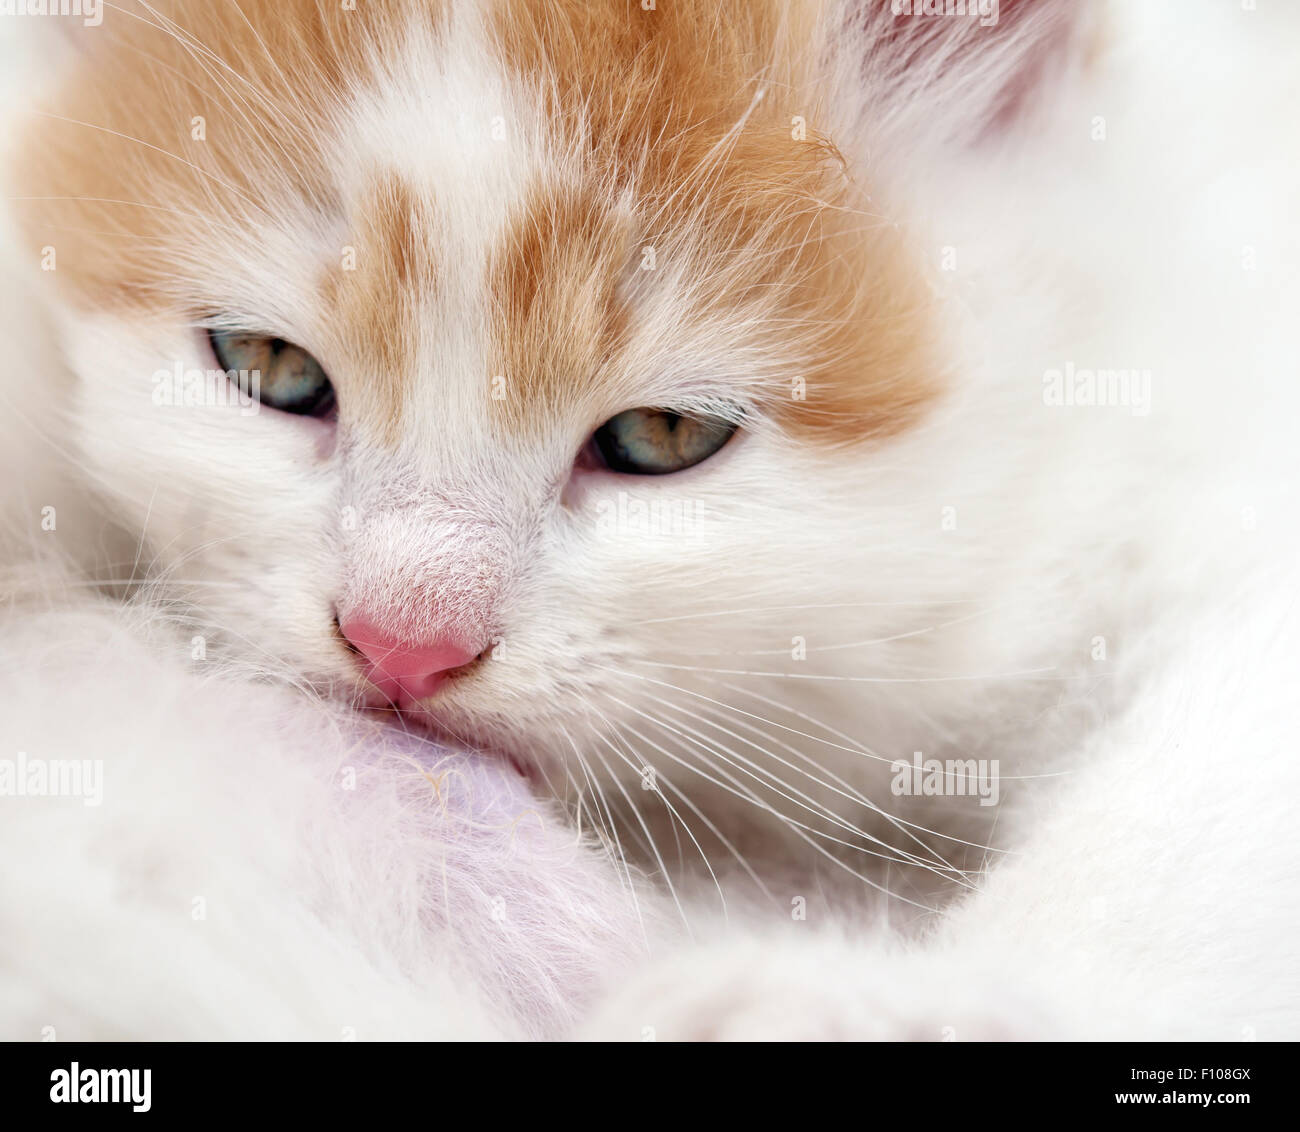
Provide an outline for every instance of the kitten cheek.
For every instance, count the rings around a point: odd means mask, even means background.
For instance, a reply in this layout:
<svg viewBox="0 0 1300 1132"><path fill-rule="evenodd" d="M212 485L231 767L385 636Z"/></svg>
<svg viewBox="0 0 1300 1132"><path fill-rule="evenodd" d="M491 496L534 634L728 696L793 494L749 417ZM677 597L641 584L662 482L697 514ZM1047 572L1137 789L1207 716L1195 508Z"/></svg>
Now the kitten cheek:
<svg viewBox="0 0 1300 1132"><path fill-rule="evenodd" d="M292 430L296 436L310 440L310 457L305 449L294 457L294 466L300 468L310 465L310 461L323 464L333 458L338 448L339 434L337 404L326 414L318 417L283 413L271 407L258 404L257 411L243 419L243 427L250 429Z"/></svg>

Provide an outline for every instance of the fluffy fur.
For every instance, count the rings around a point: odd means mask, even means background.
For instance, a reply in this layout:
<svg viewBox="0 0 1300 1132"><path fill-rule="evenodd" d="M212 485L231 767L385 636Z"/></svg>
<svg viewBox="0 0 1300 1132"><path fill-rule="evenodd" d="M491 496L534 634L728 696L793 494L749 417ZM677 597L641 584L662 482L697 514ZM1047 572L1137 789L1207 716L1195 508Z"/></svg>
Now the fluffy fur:
<svg viewBox="0 0 1300 1132"><path fill-rule="evenodd" d="M57 554L61 565L16 565L5 650L16 742L30 750L98 750L124 787L103 823L35 802L1 836L45 847L0 906L26 927L4 941L25 1027L66 1008L77 1031L120 1034L528 1033L681 1037L1295 1036L1300 1004L1286 961L1295 920L1295 837L1280 807L1296 775L1286 678L1296 652L1289 417L1295 377L1283 312L1296 309L1295 156L1281 119L1295 86L1278 54L1298 31L1287 14L1177 9L1086 18L1052 1L1004 5L998 28L955 17L897 17L884 5L372 5L364 20L312 5L143 5L114 29L87 30L13 148L21 263L55 247L58 269L29 273L66 364L38 384L17 365L3 388L12 417L37 435L11 499L18 555ZM496 647L411 724L484 758L439 750L476 789L435 796L388 731L350 713L369 693L332 617L361 606L415 635L471 623ZM152 374L207 367L198 324L265 329L320 356L340 392L338 427L154 402ZM682 474L635 482L573 466L592 428L638 404L735 413L742 433L715 458ZM998 759L1002 804L892 794L892 762L912 756ZM1150 372L1149 398L1107 407L1055 403L1048 375L1069 368ZM91 924L191 1009L158 1008L130 969L76 944ZM590 997L648 944L662 958L588 1012ZM230 920L193 925L185 902L210 890L241 904ZM341 801L335 773L358 748L374 790ZM54 483L68 481L55 539L33 528ZM107 575L114 604L81 608L68 596ZM38 956L62 956L86 981L68 992ZM73 908L43 896L74 884L105 895ZM526 800L500 753L524 763L539 801ZM681 952L661 940L674 916L697 937ZM83 715L59 713L73 679ZM200 636L207 669L185 659Z"/></svg>

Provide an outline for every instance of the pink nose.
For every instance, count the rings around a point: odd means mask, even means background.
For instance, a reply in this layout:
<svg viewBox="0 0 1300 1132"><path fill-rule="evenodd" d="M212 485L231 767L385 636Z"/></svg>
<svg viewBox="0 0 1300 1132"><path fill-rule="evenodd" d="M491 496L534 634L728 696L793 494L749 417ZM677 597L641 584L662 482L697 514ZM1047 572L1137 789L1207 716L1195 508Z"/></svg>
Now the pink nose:
<svg viewBox="0 0 1300 1132"><path fill-rule="evenodd" d="M426 645L417 645L388 634L362 619L350 617L340 623L342 633L364 658L367 678L396 706L407 707L432 695L444 680L447 672L473 660L480 651L450 640L442 640Z"/></svg>

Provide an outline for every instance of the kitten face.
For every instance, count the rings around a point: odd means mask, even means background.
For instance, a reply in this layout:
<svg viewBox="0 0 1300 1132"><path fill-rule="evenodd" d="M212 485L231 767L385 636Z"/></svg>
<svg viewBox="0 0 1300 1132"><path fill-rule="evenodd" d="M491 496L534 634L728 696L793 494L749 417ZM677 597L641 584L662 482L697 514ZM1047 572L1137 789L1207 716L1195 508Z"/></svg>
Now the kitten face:
<svg viewBox="0 0 1300 1132"><path fill-rule="evenodd" d="M374 705L384 702L338 626L361 621L394 643L458 642L468 656L414 712L447 732L521 757L555 785L586 771L636 776L650 763L670 782L752 793L752 773L715 765L734 760L797 760L865 748L827 722L891 709L872 676L934 669L924 632L941 603L966 596L938 529L934 461L899 459L945 380L932 301L909 248L836 158L837 109L816 90L816 21L787 6L740 4L697 14L694 5L483 4L408 14L408 5L247 4L175 3L160 17L106 19L26 152L24 187L27 226L35 245L56 247L60 309L66 311L80 444L90 475L146 543L145 556L192 605L211 654L236 656ZM215 370L208 329L281 338L316 358L335 388L336 417L320 419L229 404L160 404L160 375ZM674 475L620 475L592 457L592 435L611 418L644 407L740 424L718 453ZM206 374L199 400L223 401L224 375ZM775 738L752 750L755 723L777 717ZM741 708L724 727L707 721L725 705Z"/></svg>

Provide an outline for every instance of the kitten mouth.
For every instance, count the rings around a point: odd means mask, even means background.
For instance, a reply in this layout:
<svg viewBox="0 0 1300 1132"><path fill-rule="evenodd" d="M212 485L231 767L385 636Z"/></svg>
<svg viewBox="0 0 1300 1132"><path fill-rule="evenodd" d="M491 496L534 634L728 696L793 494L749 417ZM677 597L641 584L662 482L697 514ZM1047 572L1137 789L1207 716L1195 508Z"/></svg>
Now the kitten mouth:
<svg viewBox="0 0 1300 1132"><path fill-rule="evenodd" d="M537 771L529 761L511 752L495 747L488 747L457 733L424 700L412 698L401 686L375 678L375 674L365 676L362 681L360 706L364 713L378 720L388 727L407 732L414 731L446 747L465 751L509 766L532 786L537 786ZM469 663L450 670L442 677L445 682L455 681L492 651L490 647ZM342 633L337 614L334 618L335 635L354 656L361 657L361 650Z"/></svg>

